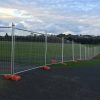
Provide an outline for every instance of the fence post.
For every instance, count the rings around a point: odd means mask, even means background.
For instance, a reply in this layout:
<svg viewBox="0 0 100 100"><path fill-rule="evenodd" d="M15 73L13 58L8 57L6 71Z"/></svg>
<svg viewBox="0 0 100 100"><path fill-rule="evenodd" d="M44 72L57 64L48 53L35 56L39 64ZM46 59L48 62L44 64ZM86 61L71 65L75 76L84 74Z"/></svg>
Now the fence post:
<svg viewBox="0 0 100 100"><path fill-rule="evenodd" d="M100 53L100 44L99 46L99 55Z"/></svg>
<svg viewBox="0 0 100 100"><path fill-rule="evenodd" d="M91 58L93 58L93 47L90 49L92 49L92 53Z"/></svg>
<svg viewBox="0 0 100 100"><path fill-rule="evenodd" d="M12 31L11 35L12 37L11 42L12 40L11 49L11 73L13 76L14 72L14 55L15 51L14 53L15 47L15 41L14 30L15 26L12 22Z"/></svg>
<svg viewBox="0 0 100 100"><path fill-rule="evenodd" d="M47 31L45 34L45 67L47 63Z"/></svg>
<svg viewBox="0 0 100 100"><path fill-rule="evenodd" d="M92 54L92 50L90 45L90 59L92 59L92 55L91 57Z"/></svg>
<svg viewBox="0 0 100 100"><path fill-rule="evenodd" d="M80 60L82 60L82 50L81 52L82 48L80 43Z"/></svg>
<svg viewBox="0 0 100 100"><path fill-rule="evenodd" d="M95 47L95 57L97 54L97 47Z"/></svg>
<svg viewBox="0 0 100 100"><path fill-rule="evenodd" d="M94 46L93 49L93 59L95 54L94 53Z"/></svg>
<svg viewBox="0 0 100 100"><path fill-rule="evenodd" d="M87 60L87 58L86 53L87 55L86 49L87 49L85 45L85 60Z"/></svg>
<svg viewBox="0 0 100 100"><path fill-rule="evenodd" d="M94 51L93 56L94 58L95 56L95 47L93 47L93 53Z"/></svg>
<svg viewBox="0 0 100 100"><path fill-rule="evenodd" d="M64 63L64 37L62 37L62 63Z"/></svg>
<svg viewBox="0 0 100 100"><path fill-rule="evenodd" d="M93 47L91 47L91 58L93 58Z"/></svg>
<svg viewBox="0 0 100 100"><path fill-rule="evenodd" d="M72 41L72 58L74 62L75 60L75 55L74 52L75 54L74 49L74 41Z"/></svg>
<svg viewBox="0 0 100 100"><path fill-rule="evenodd" d="M97 56L98 54L98 45L97 47Z"/></svg>
<svg viewBox="0 0 100 100"><path fill-rule="evenodd" d="M95 54L95 47L93 47L93 58Z"/></svg>
<svg viewBox="0 0 100 100"><path fill-rule="evenodd" d="M90 57L89 46L88 47L88 60Z"/></svg>

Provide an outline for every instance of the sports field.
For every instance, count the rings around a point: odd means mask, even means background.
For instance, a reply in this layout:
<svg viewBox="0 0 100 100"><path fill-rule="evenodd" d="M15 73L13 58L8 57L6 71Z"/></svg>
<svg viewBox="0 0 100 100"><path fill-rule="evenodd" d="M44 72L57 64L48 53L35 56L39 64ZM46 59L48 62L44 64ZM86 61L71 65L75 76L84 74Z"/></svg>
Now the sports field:
<svg viewBox="0 0 100 100"><path fill-rule="evenodd" d="M25 70L32 68L33 68L44 65L45 63L45 43L43 42L15 42L14 54L16 55L14 55L15 59L14 57L15 63L15 72L17 72ZM6 73L10 73L11 65L11 42L9 41L0 41L0 70L1 68L0 72L1 74ZM46 63L49 64L51 64L52 59L56 59L57 62L61 62L62 58L62 43L47 43ZM65 45L64 43L64 61L68 61L73 59L72 54L72 44L70 44L66 43ZM74 44L74 50L75 56L75 60L80 58L80 49L79 44ZM85 47L86 46L82 45L82 59L85 59Z"/></svg>
<svg viewBox="0 0 100 100"><path fill-rule="evenodd" d="M97 57L91 60L87 61L72 62L68 62L64 64L59 64L53 65L51 66L51 70L47 71L42 71L44 70L38 69L34 70L20 74L22 76L22 80L15 82L3 79L4 78L0 77L0 100L100 100L100 61L100 56Z"/></svg>

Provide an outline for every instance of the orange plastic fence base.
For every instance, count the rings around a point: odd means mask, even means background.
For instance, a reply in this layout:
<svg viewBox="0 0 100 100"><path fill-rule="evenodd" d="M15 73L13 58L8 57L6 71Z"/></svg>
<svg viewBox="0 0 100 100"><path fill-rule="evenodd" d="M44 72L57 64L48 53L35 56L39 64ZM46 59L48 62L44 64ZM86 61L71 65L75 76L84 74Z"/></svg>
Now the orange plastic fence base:
<svg viewBox="0 0 100 100"><path fill-rule="evenodd" d="M21 80L21 76L17 75L4 75L3 77L8 80L18 81Z"/></svg>
<svg viewBox="0 0 100 100"><path fill-rule="evenodd" d="M43 70L48 70L52 69L48 66L44 66L40 68Z"/></svg>
<svg viewBox="0 0 100 100"><path fill-rule="evenodd" d="M56 64L57 63L56 59L52 59L51 62L51 64Z"/></svg>

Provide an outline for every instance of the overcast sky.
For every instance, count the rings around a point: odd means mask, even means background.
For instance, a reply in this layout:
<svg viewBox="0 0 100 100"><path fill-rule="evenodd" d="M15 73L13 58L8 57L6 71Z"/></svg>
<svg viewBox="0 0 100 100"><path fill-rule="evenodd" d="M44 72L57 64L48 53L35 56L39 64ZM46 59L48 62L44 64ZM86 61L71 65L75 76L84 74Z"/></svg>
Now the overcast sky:
<svg viewBox="0 0 100 100"><path fill-rule="evenodd" d="M44 31L56 33L66 33L81 34L85 34L100 35L100 0L0 0L0 26L7 26L11 25L12 22L15 23L16 27L18 27L30 30L37 31Z"/></svg>

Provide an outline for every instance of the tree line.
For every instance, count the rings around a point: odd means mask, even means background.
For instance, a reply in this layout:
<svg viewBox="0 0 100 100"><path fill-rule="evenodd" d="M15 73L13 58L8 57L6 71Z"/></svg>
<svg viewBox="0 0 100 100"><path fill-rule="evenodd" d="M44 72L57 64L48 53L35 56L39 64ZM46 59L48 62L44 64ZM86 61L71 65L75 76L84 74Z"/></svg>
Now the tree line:
<svg viewBox="0 0 100 100"><path fill-rule="evenodd" d="M18 42L45 42L46 38L47 37L43 34L39 34L41 35L34 34L34 35L20 36L16 36L18 35L14 36L15 41ZM47 38L47 42L54 43L61 43L61 38L60 38L55 35L48 35ZM4 36L0 36L0 41L11 41L12 40L12 36L11 36L6 33L6 35Z"/></svg>
<svg viewBox="0 0 100 100"><path fill-rule="evenodd" d="M72 41L77 42L75 43L88 44L100 44L100 36L96 36L86 35L73 35L69 34L67 35L63 34L60 34L56 35L47 35L47 41L51 43L61 43L62 39L63 36L64 38L66 43L70 43ZM45 42L45 38L46 39L44 34L39 35L35 34L34 35L20 36L15 36L14 39L15 37L15 41L22 42ZM12 39L12 37L6 33L6 35L4 36L0 36L0 41L11 41Z"/></svg>
<svg viewBox="0 0 100 100"><path fill-rule="evenodd" d="M75 35L67 34L69 35L62 34L56 35L59 37L63 37L67 40L72 41L83 44L100 44L100 36L86 35Z"/></svg>

